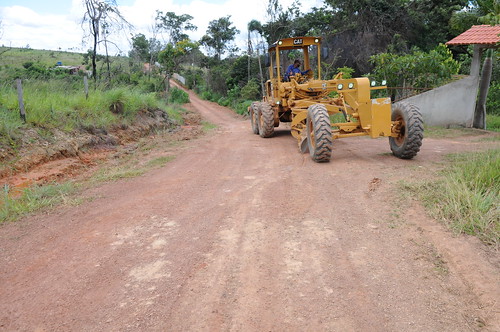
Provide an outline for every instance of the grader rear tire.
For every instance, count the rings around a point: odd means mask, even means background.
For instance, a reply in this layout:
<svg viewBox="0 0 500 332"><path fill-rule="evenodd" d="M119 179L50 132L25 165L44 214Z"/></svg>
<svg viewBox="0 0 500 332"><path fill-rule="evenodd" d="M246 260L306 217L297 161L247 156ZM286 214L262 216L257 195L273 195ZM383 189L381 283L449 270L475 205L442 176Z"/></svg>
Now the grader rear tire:
<svg viewBox="0 0 500 332"><path fill-rule="evenodd" d="M423 134L423 122L421 113L416 106L406 103L399 103L394 106L390 120L399 122L399 133L397 137L389 137L390 148L395 156L402 159L412 159L419 151L422 144Z"/></svg>
<svg viewBox="0 0 500 332"><path fill-rule="evenodd" d="M308 150L312 159L316 162L329 162L331 158L333 142L331 125L328 112L325 106L321 104L316 104L309 107L306 121Z"/></svg>
<svg viewBox="0 0 500 332"><path fill-rule="evenodd" d="M259 102L253 102L250 107L250 111L251 123L253 133L258 135L259 133L258 111L259 108L261 103Z"/></svg>
<svg viewBox="0 0 500 332"><path fill-rule="evenodd" d="M261 102L259 106L258 118L259 120L259 135L263 138L268 138L272 136L274 132L274 111L271 106L271 105L265 102Z"/></svg>

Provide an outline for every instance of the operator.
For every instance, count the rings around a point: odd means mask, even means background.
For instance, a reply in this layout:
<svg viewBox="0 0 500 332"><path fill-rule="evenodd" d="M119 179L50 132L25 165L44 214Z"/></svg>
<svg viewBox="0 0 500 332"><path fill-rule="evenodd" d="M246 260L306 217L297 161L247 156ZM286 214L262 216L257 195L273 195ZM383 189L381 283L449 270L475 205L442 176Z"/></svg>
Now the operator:
<svg viewBox="0 0 500 332"><path fill-rule="evenodd" d="M302 75L303 75L311 71L311 69L307 69L306 71L301 71L299 67L300 67L301 63L300 60L296 59L293 64L289 65L285 73L285 80L288 81L289 81L290 76L294 76L295 74L299 73Z"/></svg>

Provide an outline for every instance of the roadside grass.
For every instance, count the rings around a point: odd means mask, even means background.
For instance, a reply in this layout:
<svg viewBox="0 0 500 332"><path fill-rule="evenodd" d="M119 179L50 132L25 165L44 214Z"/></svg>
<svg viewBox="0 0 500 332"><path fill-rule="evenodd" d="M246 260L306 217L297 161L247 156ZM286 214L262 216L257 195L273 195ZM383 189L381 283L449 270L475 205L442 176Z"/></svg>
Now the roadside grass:
<svg viewBox="0 0 500 332"><path fill-rule="evenodd" d="M469 136L485 134L488 132L472 128L463 128L459 127L455 128L449 128L429 126L425 126L424 135L429 138L452 138L464 136ZM486 130L500 132L500 115L488 114L486 116Z"/></svg>
<svg viewBox="0 0 500 332"><path fill-rule="evenodd" d="M496 131L496 132L500 132L500 115L488 114L486 116L486 124L487 130Z"/></svg>
<svg viewBox="0 0 500 332"><path fill-rule="evenodd" d="M500 149L479 152L454 154L449 155L449 165L441 171L437 179L414 183L400 183L400 187L406 191L416 192L431 216L442 221L457 233L463 233L476 236L485 243L496 247L500 246Z"/></svg>
<svg viewBox="0 0 500 332"><path fill-rule="evenodd" d="M114 181L127 178L132 178L143 175L145 172L143 168L131 169L130 166L122 165L122 166L107 168L108 167L102 168L92 176L92 182L98 184L98 183Z"/></svg>
<svg viewBox="0 0 500 332"><path fill-rule="evenodd" d="M471 128L464 128L460 127L454 128L436 127L432 126L425 126L424 133L424 138L455 138L467 136L475 136L479 135L486 134L486 132L479 130Z"/></svg>
<svg viewBox="0 0 500 332"><path fill-rule="evenodd" d="M499 141L500 139L500 135L495 135L497 136L487 137L481 138L476 140L476 141L481 142L492 142Z"/></svg>
<svg viewBox="0 0 500 332"><path fill-rule="evenodd" d="M168 162L173 161L175 158L175 156L171 155L173 156L166 156L158 157L147 162L146 166L149 168L156 168L165 166Z"/></svg>
<svg viewBox="0 0 500 332"><path fill-rule="evenodd" d="M203 121L201 122L203 131L207 132L212 130L218 127L214 124L206 121Z"/></svg>
<svg viewBox="0 0 500 332"><path fill-rule="evenodd" d="M68 204L77 205L82 201L71 196L79 187L72 182L68 182L60 184L56 183L38 186L34 186L24 189L20 194L14 195L10 192L13 190L6 185L3 186L0 201L0 223L8 221L13 221L21 217L42 209L49 208L62 204Z"/></svg>
<svg viewBox="0 0 500 332"><path fill-rule="evenodd" d="M57 128L67 132L78 129L91 127L98 128L107 128L112 125L130 124L139 110L151 108L166 108L166 103L158 99L154 93L144 93L138 89L124 87L107 90L97 90L89 92L89 98L85 99L85 94L75 87L71 87L72 82L63 80L52 80L48 81L38 80L26 80L23 85L27 124L37 127L50 128ZM4 109L2 117L6 120L5 127L11 128L7 133L11 136L20 123L18 119L19 110L16 90L11 86L0 86L0 104Z"/></svg>

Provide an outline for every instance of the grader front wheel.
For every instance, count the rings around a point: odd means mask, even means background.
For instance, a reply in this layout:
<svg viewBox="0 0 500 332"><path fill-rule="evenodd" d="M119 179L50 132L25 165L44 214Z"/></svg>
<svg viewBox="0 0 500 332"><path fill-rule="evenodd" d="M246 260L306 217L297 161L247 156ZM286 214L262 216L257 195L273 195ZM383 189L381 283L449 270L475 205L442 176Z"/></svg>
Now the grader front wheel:
<svg viewBox="0 0 500 332"><path fill-rule="evenodd" d="M325 106L321 104L316 104L309 107L307 115L306 126L308 148L312 159L316 162L328 162L331 158L333 142L330 120L328 112Z"/></svg>
<svg viewBox="0 0 500 332"><path fill-rule="evenodd" d="M258 118L259 122L259 135L263 138L267 138L272 136L274 132L274 111L271 106L271 105L265 102L261 102L259 106Z"/></svg>
<svg viewBox="0 0 500 332"><path fill-rule="evenodd" d="M393 128L393 132L398 136L394 137L389 137L389 141L392 152L397 157L403 159L411 159L419 152L423 137L423 122L421 113L416 106L406 103L399 103L394 105L391 118L394 123Z"/></svg>

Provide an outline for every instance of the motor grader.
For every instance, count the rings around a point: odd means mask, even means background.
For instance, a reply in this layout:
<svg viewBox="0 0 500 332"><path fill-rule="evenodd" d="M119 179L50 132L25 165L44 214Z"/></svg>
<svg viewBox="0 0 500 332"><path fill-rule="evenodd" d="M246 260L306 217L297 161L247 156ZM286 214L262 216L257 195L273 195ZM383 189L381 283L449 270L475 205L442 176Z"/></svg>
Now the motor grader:
<svg viewBox="0 0 500 332"><path fill-rule="evenodd" d="M300 150L304 153L308 150L314 162L328 162L331 158L334 139L368 135L372 138L389 137L390 148L395 156L404 159L411 159L419 152L423 137L423 124L421 114L415 106L404 103L392 104L390 98L371 98L372 91L387 89L383 81L380 85L366 77L345 79L342 72L338 74L331 80L321 80L321 55L328 52L321 49L321 37L298 37L281 39L269 47L266 60L270 78L265 84L266 93L261 102L253 102L248 109L251 120L253 133L265 138L273 136L274 128L279 126L280 122L290 123L291 135L296 138ZM287 78L282 66L287 59L287 53L292 55L302 54L304 69L311 69L311 63L315 68L304 75L300 73Z"/></svg>

